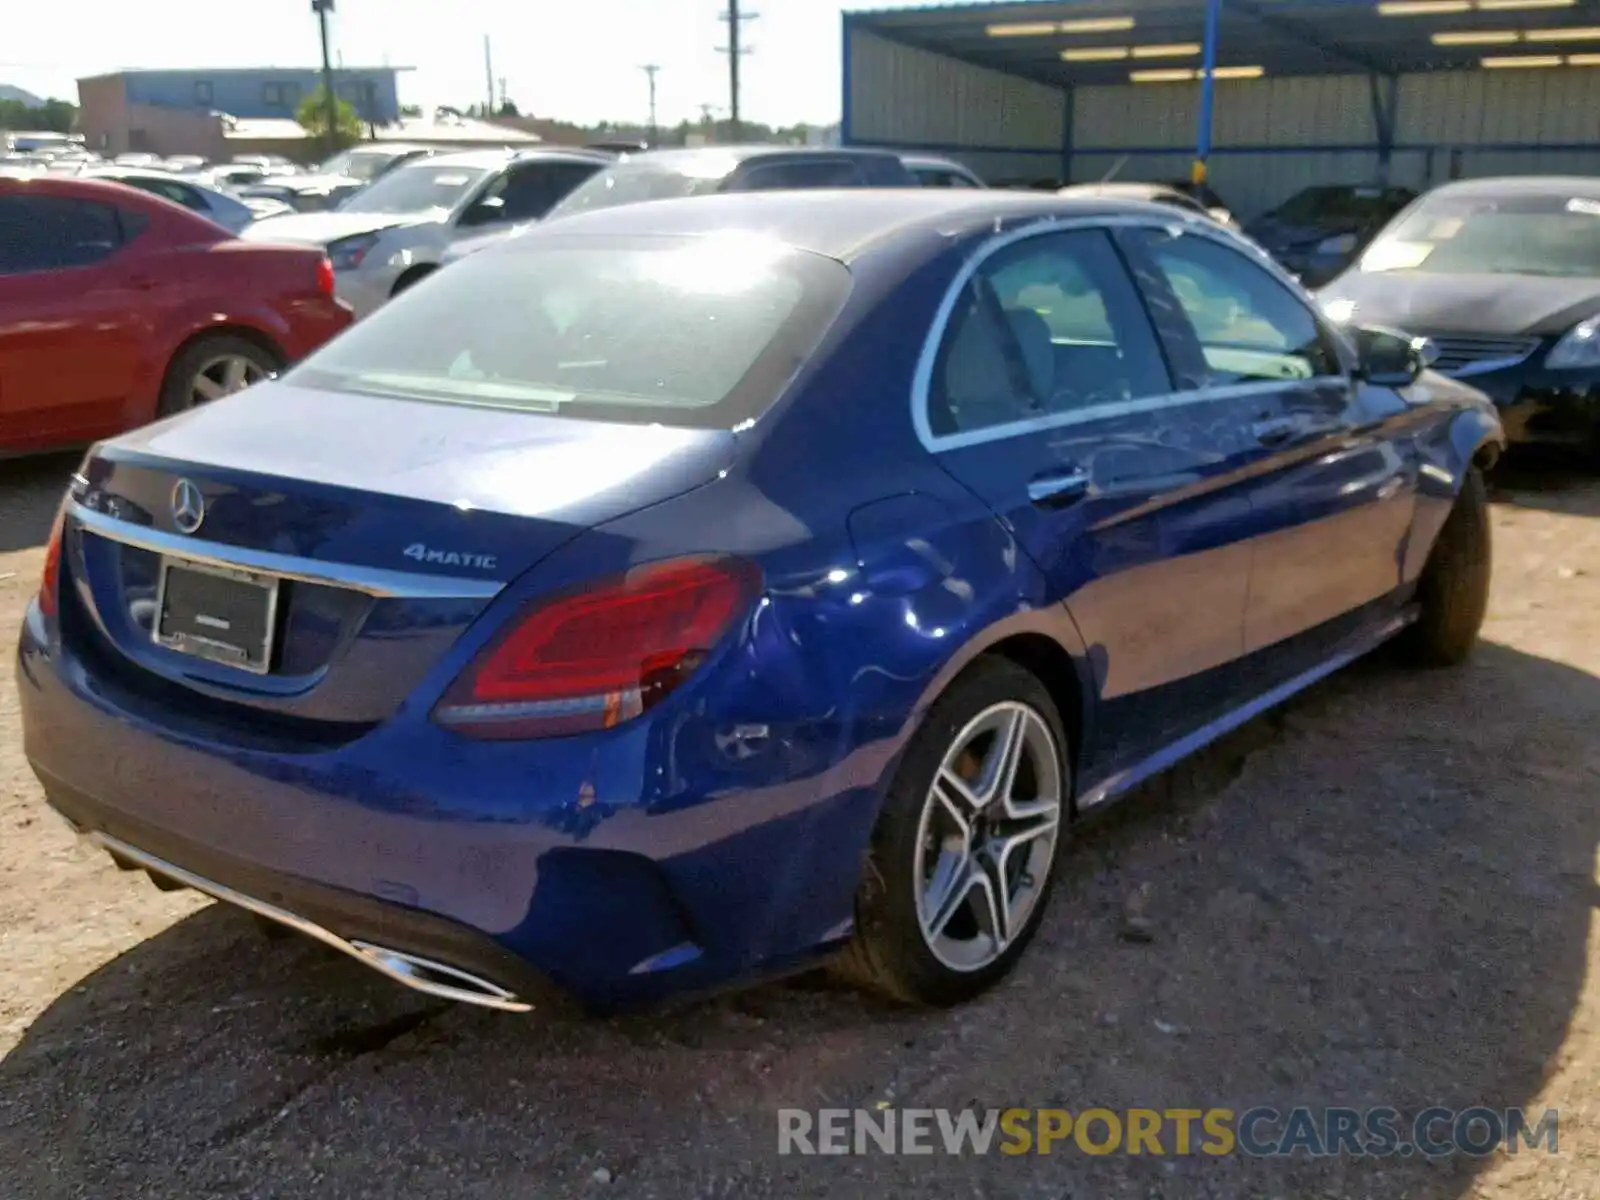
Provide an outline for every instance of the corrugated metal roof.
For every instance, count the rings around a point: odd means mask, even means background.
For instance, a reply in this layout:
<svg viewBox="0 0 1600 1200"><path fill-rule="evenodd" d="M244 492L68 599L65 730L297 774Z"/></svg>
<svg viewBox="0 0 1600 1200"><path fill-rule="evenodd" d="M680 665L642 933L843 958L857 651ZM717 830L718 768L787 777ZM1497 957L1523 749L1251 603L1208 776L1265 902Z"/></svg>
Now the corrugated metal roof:
<svg viewBox="0 0 1600 1200"><path fill-rule="evenodd" d="M1507 8L1488 0L1462 0L1464 12L1408 0L1226 0L1219 25L1219 67L1261 67L1267 76L1362 73L1395 74L1479 68L1485 58L1537 56L1594 70L1600 59L1600 0L1575 0L1563 6ZM1012 0L1006 3L953 3L849 11L845 16L851 26L944 55L1054 85L1126 83L1132 70L1198 68L1207 0ZM1034 31L995 36L988 26L1038 26Z"/></svg>

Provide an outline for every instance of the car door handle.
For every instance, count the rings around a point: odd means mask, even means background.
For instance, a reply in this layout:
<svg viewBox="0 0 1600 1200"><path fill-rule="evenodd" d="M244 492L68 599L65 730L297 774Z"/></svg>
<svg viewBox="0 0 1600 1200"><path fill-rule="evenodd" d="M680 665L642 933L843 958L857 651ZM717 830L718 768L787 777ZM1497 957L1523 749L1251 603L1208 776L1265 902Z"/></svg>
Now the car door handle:
<svg viewBox="0 0 1600 1200"><path fill-rule="evenodd" d="M1288 441L1302 428L1302 423L1293 418L1271 418L1254 421L1250 427L1250 433L1260 443L1267 446L1279 445Z"/></svg>
<svg viewBox="0 0 1600 1200"><path fill-rule="evenodd" d="M134 290L152 290L156 285L156 280L151 276L141 274L128 277L126 281L127 287Z"/></svg>
<svg viewBox="0 0 1600 1200"><path fill-rule="evenodd" d="M1042 474L1029 481L1027 488L1029 500L1036 506L1047 508L1065 507L1083 498L1089 492L1091 481L1089 473L1078 468L1073 468Z"/></svg>

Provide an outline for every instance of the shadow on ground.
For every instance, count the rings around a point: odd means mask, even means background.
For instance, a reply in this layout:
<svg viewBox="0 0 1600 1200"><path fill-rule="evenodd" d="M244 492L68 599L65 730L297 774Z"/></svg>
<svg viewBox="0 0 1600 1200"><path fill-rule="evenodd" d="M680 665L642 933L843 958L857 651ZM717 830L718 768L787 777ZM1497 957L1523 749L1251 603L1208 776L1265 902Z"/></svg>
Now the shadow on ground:
<svg viewBox="0 0 1600 1200"><path fill-rule="evenodd" d="M71 474L82 455L52 455L35 458L0 460L0 554L42 545L47 541L52 521Z"/></svg>
<svg viewBox="0 0 1600 1200"><path fill-rule="evenodd" d="M1489 477L1490 496L1493 501L1522 507L1583 516L1600 516L1600 471L1591 457L1555 447L1519 446L1508 452Z"/></svg>
<svg viewBox="0 0 1600 1200"><path fill-rule="evenodd" d="M1470 1160L1089 1157L1071 1148L1028 1158L779 1158L775 1112L779 1106L1213 1107L1521 1105L1536 1096L1562 1043L1585 977L1600 813L1592 801L1600 765L1591 732L1600 716L1600 679L1558 664L1487 644L1468 669L1409 674L1378 659L1358 666L1155 784L1079 837L1040 937L1016 978L975 1005L942 1014L898 1012L819 985L773 986L673 1014L599 1021L508 1018L416 1000L317 946L262 940L244 917L213 906L135 947L60 996L0 1066L0 1152L12 1197L248 1194L374 1196L478 1197L585 1193L602 1167L614 1196L1248 1196L1461 1197L1477 1166ZM1125 904L1144 894L1155 940L1138 946L1118 939Z"/></svg>

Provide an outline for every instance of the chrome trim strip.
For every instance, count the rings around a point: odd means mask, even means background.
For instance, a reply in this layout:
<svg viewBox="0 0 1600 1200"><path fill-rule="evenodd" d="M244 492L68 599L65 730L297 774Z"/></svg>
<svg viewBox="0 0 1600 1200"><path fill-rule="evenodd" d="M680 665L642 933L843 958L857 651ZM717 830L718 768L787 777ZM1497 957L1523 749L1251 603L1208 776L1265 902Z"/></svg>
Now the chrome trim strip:
<svg viewBox="0 0 1600 1200"><path fill-rule="evenodd" d="M1077 799L1076 808L1080 815L1102 805L1179 762L1216 740L1368 653L1415 621L1418 614L1414 607L1409 607L1375 632L1352 643L1322 663L1256 697L1247 703L1157 751L1144 760L1103 782Z"/></svg>
<svg viewBox="0 0 1600 1200"><path fill-rule="evenodd" d="M347 564L334 564L302 557L251 549L187 537L137 525L95 511L76 501L69 501L68 515L82 528L109 540L178 559L222 569L242 569L286 579L360 591L378 597L425 599L492 599L506 586L503 581L427 575Z"/></svg>
<svg viewBox="0 0 1600 1200"><path fill-rule="evenodd" d="M935 435L928 420L928 397L937 356L962 291L986 260L1005 248L1030 238L1087 229L1183 227L1184 232L1208 238L1239 253L1285 284L1291 292L1304 290L1260 249L1204 217L1179 210L1170 214L1109 214L1069 218L1047 217L995 236L978 247L948 287L927 334L914 371L911 398L913 426L920 442L932 454L1096 420L1281 390L1288 387L1351 382L1344 376L1320 376L1303 379L1262 381L1223 387L1183 390L1098 405L962 433ZM1316 321L1315 306L1306 304Z"/></svg>
<svg viewBox="0 0 1600 1200"><path fill-rule="evenodd" d="M87 835L91 843L177 883L280 924L353 957L362 964L407 987L440 998L507 1012L529 1012L534 1007L503 987L451 966L364 942L347 940L311 921L273 905L204 878L97 830ZM464 986L442 983L428 977L428 972L457 980Z"/></svg>

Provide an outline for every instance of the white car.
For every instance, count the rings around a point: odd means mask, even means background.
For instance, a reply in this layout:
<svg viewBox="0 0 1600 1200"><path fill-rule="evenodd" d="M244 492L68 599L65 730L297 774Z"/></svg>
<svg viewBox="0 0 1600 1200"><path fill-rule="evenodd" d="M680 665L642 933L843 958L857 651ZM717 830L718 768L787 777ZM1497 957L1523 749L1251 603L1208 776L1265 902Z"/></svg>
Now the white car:
<svg viewBox="0 0 1600 1200"><path fill-rule="evenodd" d="M438 268L447 249L459 239L541 217L571 190L614 159L611 155L590 151L542 149L524 152L486 150L428 157L396 168L350 198L336 211L279 217L249 228L245 239L322 246L334 266L337 294L361 318Z"/></svg>
<svg viewBox="0 0 1600 1200"><path fill-rule="evenodd" d="M160 196L208 218L237 236L261 217L283 210L283 205L268 211L258 211L247 202L193 181L166 172L109 167L90 170L84 173L85 177L111 180Z"/></svg>

